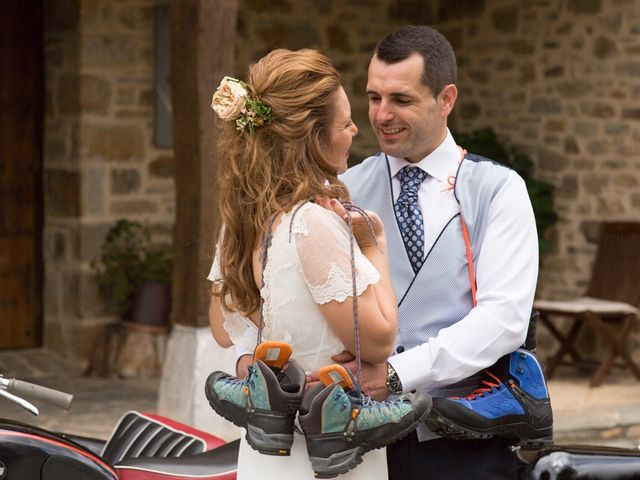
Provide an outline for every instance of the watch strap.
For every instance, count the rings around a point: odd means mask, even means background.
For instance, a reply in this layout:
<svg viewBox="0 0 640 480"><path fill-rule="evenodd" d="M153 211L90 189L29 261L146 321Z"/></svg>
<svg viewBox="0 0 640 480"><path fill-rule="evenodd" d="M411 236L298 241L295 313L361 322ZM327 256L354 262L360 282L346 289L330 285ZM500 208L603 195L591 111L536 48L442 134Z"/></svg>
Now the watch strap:
<svg viewBox="0 0 640 480"><path fill-rule="evenodd" d="M397 395L401 395L403 390L402 384L397 373L393 367L389 362L386 362L387 370L387 374L386 385L391 394Z"/></svg>

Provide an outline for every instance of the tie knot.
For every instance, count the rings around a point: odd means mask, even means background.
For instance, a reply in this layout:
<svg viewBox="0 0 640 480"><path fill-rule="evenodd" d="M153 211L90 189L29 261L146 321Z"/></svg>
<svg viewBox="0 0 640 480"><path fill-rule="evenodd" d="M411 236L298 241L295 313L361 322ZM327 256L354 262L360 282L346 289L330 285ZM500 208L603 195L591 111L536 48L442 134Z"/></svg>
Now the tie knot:
<svg viewBox="0 0 640 480"><path fill-rule="evenodd" d="M404 166L398 173L398 177L400 181L402 190L409 188L413 188L417 189L424 179L426 178L427 174L425 171L418 167L408 166Z"/></svg>
<svg viewBox="0 0 640 480"><path fill-rule="evenodd" d="M397 174L401 184L401 189L400 196L398 200L402 203L417 203L418 199L418 190L420 185L427 175L428 174L418 167L408 166L404 166Z"/></svg>

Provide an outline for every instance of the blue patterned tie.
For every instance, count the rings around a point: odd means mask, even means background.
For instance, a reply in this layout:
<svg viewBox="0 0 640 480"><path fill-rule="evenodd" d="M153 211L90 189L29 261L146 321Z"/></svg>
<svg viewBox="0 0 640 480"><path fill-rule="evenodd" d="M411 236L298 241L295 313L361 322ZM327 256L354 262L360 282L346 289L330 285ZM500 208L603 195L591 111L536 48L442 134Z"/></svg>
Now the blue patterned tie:
<svg viewBox="0 0 640 480"><path fill-rule="evenodd" d="M418 192L420 185L427 175L423 170L418 167L405 166L397 173L401 184L401 191L394 207L395 212L405 246L412 266L416 274L424 262L424 229L422 213L418 203Z"/></svg>

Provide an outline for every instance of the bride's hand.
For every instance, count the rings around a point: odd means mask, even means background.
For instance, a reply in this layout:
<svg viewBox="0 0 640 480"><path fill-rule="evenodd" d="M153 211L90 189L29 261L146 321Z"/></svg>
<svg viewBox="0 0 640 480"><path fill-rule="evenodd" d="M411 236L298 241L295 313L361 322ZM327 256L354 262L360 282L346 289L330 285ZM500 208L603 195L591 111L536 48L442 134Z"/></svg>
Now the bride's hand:
<svg viewBox="0 0 640 480"><path fill-rule="evenodd" d="M361 213L355 211L351 211L352 224L354 237L361 248L372 246L386 242L385 234L383 224L379 216L374 211L366 211L370 221L371 225ZM326 197L316 199L316 203L329 210L333 211L348 224L348 214L344 206L336 199L330 199ZM374 236L372 236L371 227L373 231Z"/></svg>

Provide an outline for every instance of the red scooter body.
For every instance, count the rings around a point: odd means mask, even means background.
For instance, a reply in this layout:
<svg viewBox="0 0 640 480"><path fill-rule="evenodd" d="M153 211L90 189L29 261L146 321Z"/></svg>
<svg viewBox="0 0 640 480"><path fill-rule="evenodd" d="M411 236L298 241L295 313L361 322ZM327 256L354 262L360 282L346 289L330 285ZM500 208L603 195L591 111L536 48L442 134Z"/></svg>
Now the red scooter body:
<svg viewBox="0 0 640 480"><path fill-rule="evenodd" d="M215 480L236 480L239 441L226 443L219 438L186 425L158 415L130 411L123 415L107 441L51 432L28 424L0 418L0 480ZM62 392L0 376L0 395L37 415L38 409L21 396L32 396L67 409L73 397Z"/></svg>

